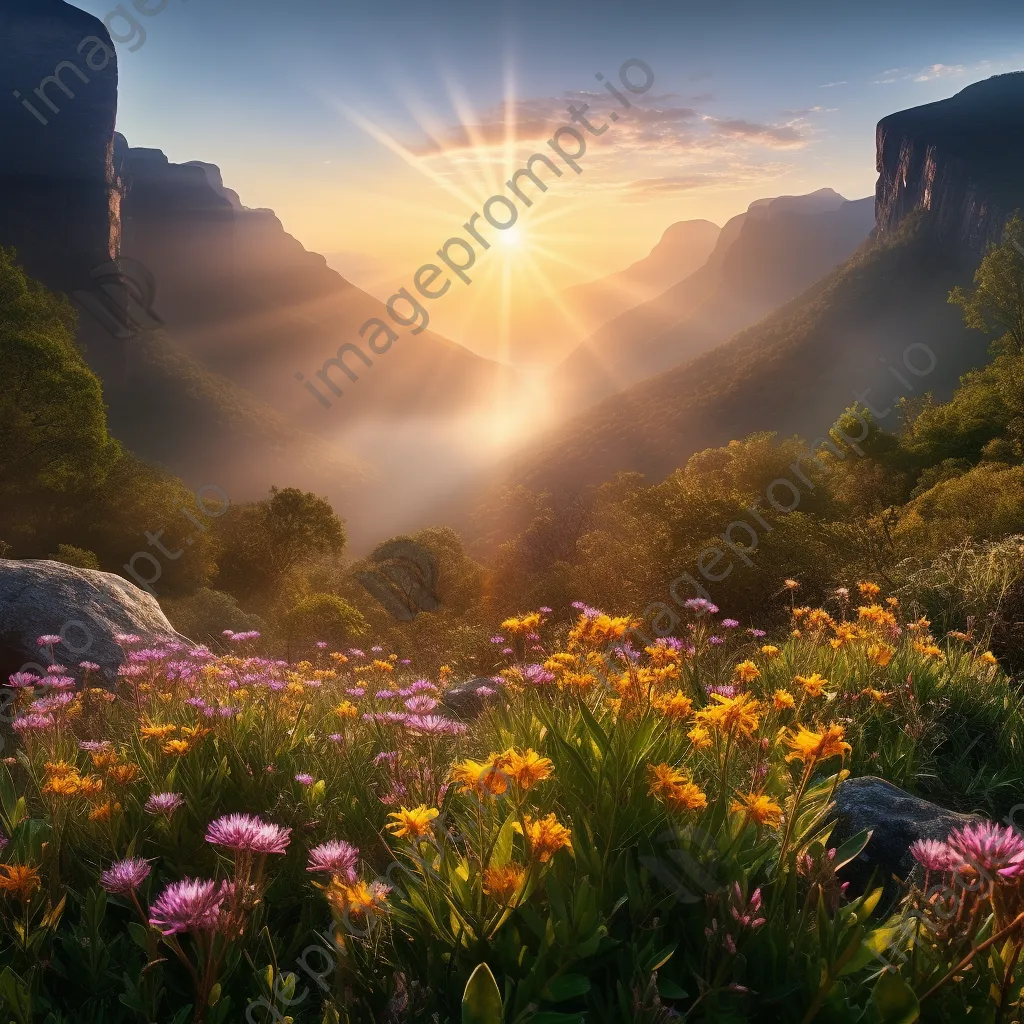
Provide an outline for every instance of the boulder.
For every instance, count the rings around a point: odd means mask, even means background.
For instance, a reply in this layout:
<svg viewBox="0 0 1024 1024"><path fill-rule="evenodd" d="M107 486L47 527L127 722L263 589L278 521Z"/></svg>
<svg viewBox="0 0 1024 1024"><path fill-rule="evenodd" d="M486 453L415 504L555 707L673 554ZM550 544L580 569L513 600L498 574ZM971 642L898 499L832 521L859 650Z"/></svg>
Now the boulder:
<svg viewBox="0 0 1024 1024"><path fill-rule="evenodd" d="M475 677L448 689L440 698L440 706L449 714L464 721L477 717L483 709L487 694L478 692L482 689L496 691L501 685L492 677Z"/></svg>
<svg viewBox="0 0 1024 1024"><path fill-rule="evenodd" d="M917 797L878 777L867 776L847 780L838 787L834 798L836 823L829 844L835 847L864 829L873 833L863 852L843 870L843 876L854 892L864 891L874 871L876 884L883 884L890 895L896 892L895 878L906 879L916 863L909 852L910 845L920 839L946 840L952 829L982 820L978 816L958 813Z"/></svg>
<svg viewBox="0 0 1024 1024"><path fill-rule="evenodd" d="M9 675L23 669L41 671L51 664L49 649L38 646L38 637L48 634L61 636L63 641L52 649L57 662L74 671L82 660L98 664L108 684L113 684L125 654L114 638L118 634L135 634L148 646L164 641L190 642L175 631L154 597L118 575L73 567L56 561L0 559L0 682L6 682Z"/></svg>

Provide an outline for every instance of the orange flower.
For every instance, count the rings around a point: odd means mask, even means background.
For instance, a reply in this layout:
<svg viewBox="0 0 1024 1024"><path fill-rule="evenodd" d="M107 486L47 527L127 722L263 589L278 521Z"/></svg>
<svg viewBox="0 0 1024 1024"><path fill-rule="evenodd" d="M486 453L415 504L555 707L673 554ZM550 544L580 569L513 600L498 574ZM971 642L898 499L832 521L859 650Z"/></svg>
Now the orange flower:
<svg viewBox="0 0 1024 1024"><path fill-rule="evenodd" d="M866 599L875 599L880 593L880 587L876 584L872 582L858 582L857 587L861 596Z"/></svg>
<svg viewBox="0 0 1024 1024"><path fill-rule="evenodd" d="M657 710L666 717L673 720L681 720L689 717L693 709L692 700L681 691L677 689L674 693L666 695L655 700L654 705Z"/></svg>
<svg viewBox="0 0 1024 1024"><path fill-rule="evenodd" d="M40 885L39 871L31 866L12 864L0 864L0 892L4 892L15 896L23 902L27 902Z"/></svg>
<svg viewBox="0 0 1024 1024"><path fill-rule="evenodd" d="M351 701L345 700L334 708L334 713L344 719L355 719L358 715L357 707Z"/></svg>
<svg viewBox="0 0 1024 1024"><path fill-rule="evenodd" d="M894 648L886 644L881 644L873 643L868 646L866 654L869 660L880 667L887 667L895 653Z"/></svg>
<svg viewBox="0 0 1024 1024"><path fill-rule="evenodd" d="M140 737L143 739L155 739L162 740L173 734L177 730L177 726L173 724L152 724L142 726L140 730Z"/></svg>
<svg viewBox="0 0 1024 1024"><path fill-rule="evenodd" d="M809 676L796 676L794 681L803 688L806 695L812 698L818 698L822 696L825 688L830 682L818 673L814 673Z"/></svg>
<svg viewBox="0 0 1024 1024"><path fill-rule="evenodd" d="M540 863L547 863L554 854L565 848L572 853L571 830L559 823L554 813L549 813L544 819L533 819L528 814L524 816L522 825L516 822L515 827L527 840L531 856Z"/></svg>
<svg viewBox="0 0 1024 1024"><path fill-rule="evenodd" d="M987 665L998 665L998 660L994 654L990 651L986 651L978 658L981 662Z"/></svg>
<svg viewBox="0 0 1024 1024"><path fill-rule="evenodd" d="M104 804L99 805L90 812L89 817L90 821L106 822L110 819L112 812L120 810L122 806L118 803L113 803L108 799Z"/></svg>
<svg viewBox="0 0 1024 1024"><path fill-rule="evenodd" d="M118 759L117 753L113 751L101 751L90 754L93 766L99 770L104 770L115 764Z"/></svg>
<svg viewBox="0 0 1024 1024"><path fill-rule="evenodd" d="M553 773L553 762L548 758L541 756L531 748L521 753L511 750L506 753L505 771L520 788L528 790L538 783L551 777Z"/></svg>
<svg viewBox="0 0 1024 1024"><path fill-rule="evenodd" d="M789 691L782 689L776 689L773 696L773 708L778 711L795 708L795 700L793 696Z"/></svg>
<svg viewBox="0 0 1024 1024"><path fill-rule="evenodd" d="M768 659L772 659L778 656L780 652L779 647L772 645L765 645L761 647L761 651Z"/></svg>
<svg viewBox="0 0 1024 1024"><path fill-rule="evenodd" d="M480 793L498 796L504 794L508 787L508 777L504 769L504 761L493 753L487 761L479 762L469 759L455 765L452 770L452 781L460 785L460 793L466 794L474 790Z"/></svg>
<svg viewBox="0 0 1024 1024"><path fill-rule="evenodd" d="M844 741L844 729L841 725L832 724L822 733L812 731L799 724L796 732L787 737L786 742L793 752L786 756L786 761L799 760L809 767L819 760L823 760L836 756L843 756L853 750L850 744Z"/></svg>
<svg viewBox="0 0 1024 1024"><path fill-rule="evenodd" d="M664 802L672 810L676 812L707 809L707 798L705 793L695 784L688 782L675 789L667 795Z"/></svg>
<svg viewBox="0 0 1024 1024"><path fill-rule="evenodd" d="M524 635L535 631L541 625L541 615L535 612L519 617L511 617L503 621L500 628L514 635Z"/></svg>
<svg viewBox="0 0 1024 1024"><path fill-rule="evenodd" d="M370 914L383 912L386 908L386 897L389 890L388 886L378 882L367 883L359 880L353 884L343 883L335 876L329 885L326 894L329 903L338 914L357 918Z"/></svg>
<svg viewBox="0 0 1024 1024"><path fill-rule="evenodd" d="M718 729L725 733L736 734L744 738L750 738L759 726L760 702L746 693L742 693L735 697L729 698L716 693L711 695L716 704L698 711L695 717L699 724Z"/></svg>
<svg viewBox="0 0 1024 1024"><path fill-rule="evenodd" d="M730 810L735 813L742 813L758 825L766 825L771 828L777 828L781 820L782 808L765 794L750 793L745 795L741 794L730 804Z"/></svg>
<svg viewBox="0 0 1024 1024"><path fill-rule="evenodd" d="M140 772L139 767L135 764L127 761L126 763L114 765L109 769L108 778L118 784L125 785L133 781L139 776Z"/></svg>
<svg viewBox="0 0 1024 1024"><path fill-rule="evenodd" d="M678 787L685 784L689 781L688 776L683 772L665 763L655 765L648 765L647 770L650 781L649 794L659 799L664 799L666 795Z"/></svg>
<svg viewBox="0 0 1024 1024"><path fill-rule="evenodd" d="M525 878L525 870L514 862L500 867L488 867L483 874L483 892L504 906L509 905L520 890Z"/></svg>
<svg viewBox="0 0 1024 1024"><path fill-rule="evenodd" d="M164 753L180 755L187 754L192 745L186 740L182 739L174 739L163 744L161 749Z"/></svg>
<svg viewBox="0 0 1024 1024"><path fill-rule="evenodd" d="M687 736L696 750L701 750L706 749L712 746L712 741L709 731L702 726L696 726L687 733Z"/></svg>

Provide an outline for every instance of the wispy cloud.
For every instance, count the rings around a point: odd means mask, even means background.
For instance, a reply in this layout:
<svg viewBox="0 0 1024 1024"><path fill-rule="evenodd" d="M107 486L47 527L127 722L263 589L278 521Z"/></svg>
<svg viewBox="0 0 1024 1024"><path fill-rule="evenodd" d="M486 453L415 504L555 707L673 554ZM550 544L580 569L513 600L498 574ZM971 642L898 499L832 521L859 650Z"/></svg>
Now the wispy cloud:
<svg viewBox="0 0 1024 1024"><path fill-rule="evenodd" d="M840 86L850 84L845 80L822 84L819 88L832 88Z"/></svg>
<svg viewBox="0 0 1024 1024"><path fill-rule="evenodd" d="M880 73L877 78L872 80L871 84L892 84L903 81L925 82L940 78L962 76L969 70L965 64L949 65L941 63L936 63L923 68L914 70L905 68L889 69ZM988 63L983 61L983 65L976 66L973 70L983 70Z"/></svg>

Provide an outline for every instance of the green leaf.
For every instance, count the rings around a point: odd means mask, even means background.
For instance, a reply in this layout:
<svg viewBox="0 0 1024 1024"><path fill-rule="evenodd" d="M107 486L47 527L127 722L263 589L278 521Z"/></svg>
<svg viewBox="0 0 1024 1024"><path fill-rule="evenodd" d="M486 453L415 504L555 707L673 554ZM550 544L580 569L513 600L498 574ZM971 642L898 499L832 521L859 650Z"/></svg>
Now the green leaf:
<svg viewBox="0 0 1024 1024"><path fill-rule="evenodd" d="M833 870L837 871L860 855L870 840L872 834L871 830L863 830L841 844L837 849L832 864Z"/></svg>
<svg viewBox="0 0 1024 1024"><path fill-rule="evenodd" d="M476 967L467 983L462 1000L462 1024L501 1024L502 1016L502 999L496 980L486 963L481 963Z"/></svg>
<svg viewBox="0 0 1024 1024"><path fill-rule="evenodd" d="M590 980L582 975L565 975L558 978L552 979L542 992L543 997L555 1002L578 997L588 992L591 987Z"/></svg>
<svg viewBox="0 0 1024 1024"><path fill-rule="evenodd" d="M872 993L871 1002L878 1011L883 1024L911 1024L919 1018L920 1008L917 996L900 975L887 971L879 977Z"/></svg>
<svg viewBox="0 0 1024 1024"><path fill-rule="evenodd" d="M680 1000L688 998L688 993L680 986L669 979L664 979L658 978L657 988L659 996L665 999L676 1000Z"/></svg>
<svg viewBox="0 0 1024 1024"><path fill-rule="evenodd" d="M7 1010L12 1014L19 1024L32 1024L32 1007L30 993L28 986L10 967L5 967L0 975L0 995Z"/></svg>

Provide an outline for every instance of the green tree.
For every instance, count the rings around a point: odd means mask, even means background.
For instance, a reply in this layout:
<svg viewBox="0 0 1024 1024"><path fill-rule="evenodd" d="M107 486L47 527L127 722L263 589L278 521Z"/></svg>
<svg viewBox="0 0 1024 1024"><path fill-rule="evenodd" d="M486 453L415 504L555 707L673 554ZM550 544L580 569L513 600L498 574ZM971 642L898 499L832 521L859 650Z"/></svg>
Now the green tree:
<svg viewBox="0 0 1024 1024"><path fill-rule="evenodd" d="M289 658L308 651L314 642L323 641L338 648L363 634L367 628L367 622L361 613L346 601L333 594L313 594L302 599L290 609L285 617L285 623Z"/></svg>
<svg viewBox="0 0 1024 1024"><path fill-rule="evenodd" d="M336 558L342 554L346 541L344 524L326 499L298 489L273 487L269 498L251 504L232 507L224 518L220 533L223 549L219 564L218 586L242 598L269 593L283 584L286 578L304 563L310 563L327 556Z"/></svg>
<svg viewBox="0 0 1024 1024"><path fill-rule="evenodd" d="M1018 246L1024 245L1024 222L1016 213L1006 227L1002 244L990 247L974 276L975 289L969 294L958 286L949 295L949 303L962 306L966 326L990 334L1003 332L998 340L1006 351L1017 353L1024 351L1024 253Z"/></svg>

